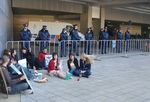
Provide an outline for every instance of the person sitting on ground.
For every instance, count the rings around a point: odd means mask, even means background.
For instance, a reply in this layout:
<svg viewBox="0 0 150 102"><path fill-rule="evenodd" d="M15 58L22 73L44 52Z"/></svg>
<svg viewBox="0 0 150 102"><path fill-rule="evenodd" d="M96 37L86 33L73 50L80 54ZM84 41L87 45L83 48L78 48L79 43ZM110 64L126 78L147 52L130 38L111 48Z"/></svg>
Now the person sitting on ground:
<svg viewBox="0 0 150 102"><path fill-rule="evenodd" d="M80 75L83 77L87 77L88 78L91 74L91 64L95 63L94 62L92 58L94 56L90 55L87 55L83 53L81 56L80 63Z"/></svg>
<svg viewBox="0 0 150 102"><path fill-rule="evenodd" d="M64 72L62 68L62 61L59 62L58 59L58 54L54 52L52 55L52 58L49 63L47 71L48 73L48 75L53 76L57 76L66 80L70 79L71 77L72 79L72 74L71 74L68 72Z"/></svg>
<svg viewBox="0 0 150 102"><path fill-rule="evenodd" d="M18 59L16 50L14 49L10 49L11 53L11 62L18 70L22 72L22 68L23 69L28 79L34 78L33 77L33 76L31 72L28 68L22 66L18 63ZM10 73L15 74L16 72L14 70ZM12 68L11 67L11 69L12 69Z"/></svg>
<svg viewBox="0 0 150 102"><path fill-rule="evenodd" d="M49 55L48 51L47 53L47 48L45 47L44 46L41 52L40 51L38 55L38 59L39 59L43 66L44 68L45 66L45 55Z"/></svg>
<svg viewBox="0 0 150 102"><path fill-rule="evenodd" d="M3 73L6 80L7 86L9 87L8 92L8 94L15 94L25 90L28 89L29 86L28 85L26 81L25 83L26 75L10 75L7 69L7 65L10 61L10 60L9 56L5 55L3 55L2 58L3 64L2 62L2 67L1 68ZM1 84L3 84L2 86L2 90L5 94L7 92L6 89L7 88L4 88L4 83ZM2 77L0 74L0 79L2 79Z"/></svg>
<svg viewBox="0 0 150 102"><path fill-rule="evenodd" d="M78 62L77 57L76 59L73 53L70 53L69 56L69 58L67 62L68 68L70 73L76 76L80 76L78 75L80 74L78 70L79 70Z"/></svg>
<svg viewBox="0 0 150 102"><path fill-rule="evenodd" d="M30 50L32 49L30 47L28 51L24 46L21 50L21 51L23 54L22 53L22 58L20 59L22 59L26 58L27 62L27 65L28 63L33 70L35 68L33 68L35 65L36 70L39 70L43 68L42 64L37 57L34 57L34 53Z"/></svg>

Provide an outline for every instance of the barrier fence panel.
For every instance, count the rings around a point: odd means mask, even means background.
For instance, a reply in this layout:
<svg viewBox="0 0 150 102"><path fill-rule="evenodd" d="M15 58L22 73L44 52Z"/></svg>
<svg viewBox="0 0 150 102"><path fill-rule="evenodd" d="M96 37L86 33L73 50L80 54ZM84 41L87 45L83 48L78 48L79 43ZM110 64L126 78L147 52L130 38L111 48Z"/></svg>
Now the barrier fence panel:
<svg viewBox="0 0 150 102"><path fill-rule="evenodd" d="M20 50L22 46L22 43L28 42L29 46L32 50L33 54L34 53L36 57L41 50L43 45L44 46L47 46L47 49L50 54L54 53L52 52L57 52L60 57L64 57L68 56L70 52L74 53L76 55L74 56L80 55L83 53L89 54L93 54L94 55L98 58L108 57L133 55L136 54L149 54L150 50L150 39L131 39L129 40L89 40L83 41L75 40L71 40L58 42L40 41L9 41L6 43L6 47L7 49L14 48L17 50L17 55L20 56Z"/></svg>

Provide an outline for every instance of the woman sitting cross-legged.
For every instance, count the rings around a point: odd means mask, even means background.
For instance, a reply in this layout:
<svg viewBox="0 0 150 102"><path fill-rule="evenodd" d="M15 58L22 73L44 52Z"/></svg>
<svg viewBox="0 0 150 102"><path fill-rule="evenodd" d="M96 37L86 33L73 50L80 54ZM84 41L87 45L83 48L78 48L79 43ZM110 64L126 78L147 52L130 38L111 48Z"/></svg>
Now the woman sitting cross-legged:
<svg viewBox="0 0 150 102"><path fill-rule="evenodd" d="M15 94L23 91L29 88L29 86L25 80L26 76L27 75L10 75L7 69L7 65L10 61L10 60L9 56L5 55L2 56L2 62L3 60L2 64L2 68L1 66L2 70L2 71L6 80L7 86L9 87L8 90L8 94ZM6 90L4 86L4 83L2 83L1 87L3 92L6 93ZM1 74L0 76L0 80L2 78Z"/></svg>
<svg viewBox="0 0 150 102"><path fill-rule="evenodd" d="M52 56L52 58L49 63L47 71L48 73L48 75L53 76L57 76L66 80L70 79L72 76L73 75L68 72L64 72L62 69L62 61L59 62L58 59L58 54L57 53L53 53Z"/></svg>
<svg viewBox="0 0 150 102"><path fill-rule="evenodd" d="M83 53L81 56L80 63L80 75L82 75L82 77L87 77L88 78L91 74L91 64L95 63L94 62L92 58L93 56L91 55L87 55Z"/></svg>
<svg viewBox="0 0 150 102"><path fill-rule="evenodd" d="M67 62L68 68L70 73L76 76L79 76L80 72L79 74L79 69L77 57L76 59L73 53L70 53L69 56L69 60Z"/></svg>

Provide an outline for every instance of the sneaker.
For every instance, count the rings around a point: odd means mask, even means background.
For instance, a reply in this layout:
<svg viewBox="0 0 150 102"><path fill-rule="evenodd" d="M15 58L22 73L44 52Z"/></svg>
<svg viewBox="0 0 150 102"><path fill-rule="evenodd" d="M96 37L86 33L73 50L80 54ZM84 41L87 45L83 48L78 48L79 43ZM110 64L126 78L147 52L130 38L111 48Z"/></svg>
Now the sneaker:
<svg viewBox="0 0 150 102"><path fill-rule="evenodd" d="M73 79L72 75L70 78L71 79Z"/></svg>
<svg viewBox="0 0 150 102"><path fill-rule="evenodd" d="M33 94L33 90L29 89L23 91L21 91L21 94Z"/></svg>

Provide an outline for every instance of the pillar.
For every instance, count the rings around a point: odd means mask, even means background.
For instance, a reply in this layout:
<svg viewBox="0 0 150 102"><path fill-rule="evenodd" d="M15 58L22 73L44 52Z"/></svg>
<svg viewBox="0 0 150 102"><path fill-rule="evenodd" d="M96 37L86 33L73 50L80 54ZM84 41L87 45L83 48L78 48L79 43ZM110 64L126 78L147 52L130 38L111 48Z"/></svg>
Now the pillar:
<svg viewBox="0 0 150 102"><path fill-rule="evenodd" d="M87 6L86 9L86 13L80 15L80 29L81 33L85 34L85 32L86 32L88 27L92 27L92 7L91 6Z"/></svg>
<svg viewBox="0 0 150 102"><path fill-rule="evenodd" d="M105 8L100 7L100 28L103 28L105 25Z"/></svg>

